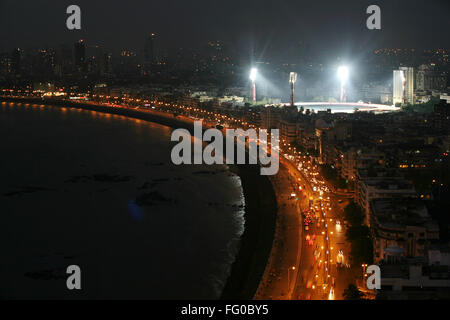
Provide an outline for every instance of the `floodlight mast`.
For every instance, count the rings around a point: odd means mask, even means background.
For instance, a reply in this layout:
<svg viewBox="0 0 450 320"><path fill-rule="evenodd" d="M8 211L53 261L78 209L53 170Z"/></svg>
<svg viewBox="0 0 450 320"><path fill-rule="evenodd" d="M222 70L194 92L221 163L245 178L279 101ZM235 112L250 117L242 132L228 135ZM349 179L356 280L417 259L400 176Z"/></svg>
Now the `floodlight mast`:
<svg viewBox="0 0 450 320"><path fill-rule="evenodd" d="M255 104L256 102L256 86L254 81L252 81L252 99Z"/></svg>
<svg viewBox="0 0 450 320"><path fill-rule="evenodd" d="M346 102L346 99L345 86L343 82L341 82L341 89L340 98L340 102Z"/></svg>
<svg viewBox="0 0 450 320"><path fill-rule="evenodd" d="M341 89L340 102L346 102L346 96L345 85L348 78L348 74L349 72L347 67L345 66L340 66L338 69L338 77L340 78L341 84Z"/></svg>
<svg viewBox="0 0 450 320"><path fill-rule="evenodd" d="M290 94L291 106L294 106L294 96L295 84L297 80L297 74L296 72L292 72L291 71L289 80L290 84Z"/></svg>
<svg viewBox="0 0 450 320"><path fill-rule="evenodd" d="M255 83L257 72L258 70L256 68L252 68L250 72L250 76L252 91L252 99L255 104L256 102L256 87Z"/></svg>

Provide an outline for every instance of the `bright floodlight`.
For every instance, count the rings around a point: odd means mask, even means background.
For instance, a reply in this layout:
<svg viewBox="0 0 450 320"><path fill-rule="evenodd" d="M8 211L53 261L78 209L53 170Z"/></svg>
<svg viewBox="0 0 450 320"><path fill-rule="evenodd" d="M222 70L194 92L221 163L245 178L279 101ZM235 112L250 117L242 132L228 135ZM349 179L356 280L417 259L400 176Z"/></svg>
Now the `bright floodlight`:
<svg viewBox="0 0 450 320"><path fill-rule="evenodd" d="M348 76L349 72L347 67L345 66L340 66L338 69L338 76L342 82L345 82L348 78Z"/></svg>
<svg viewBox="0 0 450 320"><path fill-rule="evenodd" d="M295 72L290 72L290 76L289 81L291 84L296 83L297 79L297 73Z"/></svg>
<svg viewBox="0 0 450 320"><path fill-rule="evenodd" d="M255 81L257 73L258 70L256 68L252 68L250 72L250 79L251 81Z"/></svg>

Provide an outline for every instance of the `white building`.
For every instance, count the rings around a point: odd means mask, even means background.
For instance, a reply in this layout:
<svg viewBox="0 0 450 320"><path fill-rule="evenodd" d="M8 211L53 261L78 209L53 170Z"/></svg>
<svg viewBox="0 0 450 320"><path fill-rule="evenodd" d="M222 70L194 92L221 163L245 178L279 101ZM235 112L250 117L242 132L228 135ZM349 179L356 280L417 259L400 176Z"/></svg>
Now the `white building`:
<svg viewBox="0 0 450 320"><path fill-rule="evenodd" d="M371 224L370 211L370 203L372 199L401 197L417 197L416 192L413 186L410 182L400 178L392 177L394 178L380 177L371 177L360 180L357 187L356 199L361 208L363 209L366 216L366 222L369 226Z"/></svg>
<svg viewBox="0 0 450 320"><path fill-rule="evenodd" d="M394 70L393 75L393 104L401 103L402 104L408 104L406 103L413 104L414 102L414 68L410 67L400 67L399 70Z"/></svg>
<svg viewBox="0 0 450 320"><path fill-rule="evenodd" d="M403 71L399 70L394 70L393 73L393 103L394 105L398 103L403 104L403 98L404 92L403 94L404 89L403 86L404 76Z"/></svg>

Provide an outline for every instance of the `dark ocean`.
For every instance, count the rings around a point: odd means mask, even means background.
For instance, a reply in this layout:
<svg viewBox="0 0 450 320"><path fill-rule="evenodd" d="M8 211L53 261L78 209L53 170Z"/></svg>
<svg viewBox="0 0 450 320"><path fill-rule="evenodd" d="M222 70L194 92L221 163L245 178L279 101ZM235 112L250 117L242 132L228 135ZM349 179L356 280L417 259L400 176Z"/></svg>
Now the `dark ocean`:
<svg viewBox="0 0 450 320"><path fill-rule="evenodd" d="M0 299L210 299L219 298L237 251L237 243L244 230L244 202L240 179L225 166L190 165L176 166L171 163L170 152L174 143L170 141L171 128L145 121L91 111L36 105L1 103L0 108ZM78 265L81 269L81 290L68 291L66 284L68 265Z"/></svg>

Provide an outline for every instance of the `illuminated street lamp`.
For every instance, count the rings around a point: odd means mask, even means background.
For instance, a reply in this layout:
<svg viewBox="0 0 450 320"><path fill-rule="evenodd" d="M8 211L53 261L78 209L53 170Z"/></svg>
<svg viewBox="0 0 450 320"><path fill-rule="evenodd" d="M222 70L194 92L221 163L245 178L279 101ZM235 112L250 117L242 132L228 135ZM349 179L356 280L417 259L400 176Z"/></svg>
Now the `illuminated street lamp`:
<svg viewBox="0 0 450 320"><path fill-rule="evenodd" d="M334 300L334 290L335 289L331 288L329 293L328 300Z"/></svg>
<svg viewBox="0 0 450 320"><path fill-rule="evenodd" d="M291 270L295 270L295 266L292 266L292 267L288 269L288 292L290 288L290 272Z"/></svg>
<svg viewBox="0 0 450 320"><path fill-rule="evenodd" d="M364 277L366 273L366 269L368 266L368 264L362 264L363 272L363 277Z"/></svg>
<svg viewBox="0 0 450 320"><path fill-rule="evenodd" d="M249 77L251 81L252 87L252 98L253 102L256 102L256 89L255 82L258 70L256 68L252 68L250 72L250 76Z"/></svg>
<svg viewBox="0 0 450 320"><path fill-rule="evenodd" d="M344 66L340 66L338 69L338 76L341 82L341 90L340 101L345 103L346 99L345 85L348 79L349 72L348 67Z"/></svg>

